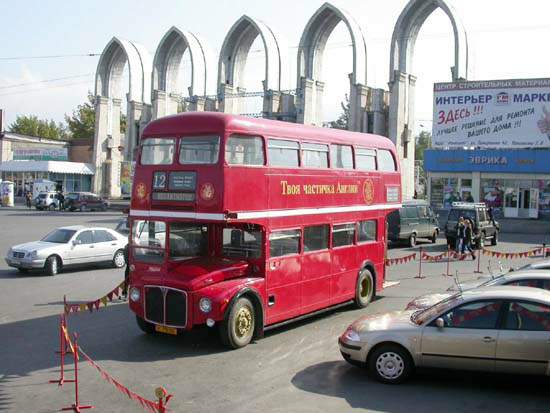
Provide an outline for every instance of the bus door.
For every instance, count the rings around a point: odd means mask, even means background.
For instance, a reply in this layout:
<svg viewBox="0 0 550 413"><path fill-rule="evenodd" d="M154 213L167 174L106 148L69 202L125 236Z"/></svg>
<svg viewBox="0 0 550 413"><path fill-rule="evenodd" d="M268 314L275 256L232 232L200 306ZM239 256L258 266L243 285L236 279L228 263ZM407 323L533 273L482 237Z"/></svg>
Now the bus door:
<svg viewBox="0 0 550 413"><path fill-rule="evenodd" d="M303 235L302 278L302 313L305 314L328 306L330 302L331 272L331 257L329 248L330 234L330 225L324 225L304 226Z"/></svg>
<svg viewBox="0 0 550 413"><path fill-rule="evenodd" d="M268 260L266 281L267 291L267 324L272 324L299 315L301 308L301 290L302 286L301 279L302 265L300 252L301 236L301 231L297 229L295 230L272 231L269 237L269 250L270 254Z"/></svg>
<svg viewBox="0 0 550 413"><path fill-rule="evenodd" d="M335 224L332 227L332 238L331 259L332 265L331 300L331 304L339 303L355 296L355 289L358 272L357 253L357 249L355 245L355 239L356 223Z"/></svg>

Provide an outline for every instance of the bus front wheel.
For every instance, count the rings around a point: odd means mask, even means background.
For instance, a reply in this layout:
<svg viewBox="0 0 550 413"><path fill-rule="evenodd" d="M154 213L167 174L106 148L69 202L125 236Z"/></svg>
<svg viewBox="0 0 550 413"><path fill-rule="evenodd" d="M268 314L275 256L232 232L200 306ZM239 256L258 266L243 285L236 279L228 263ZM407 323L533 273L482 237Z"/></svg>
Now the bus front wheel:
<svg viewBox="0 0 550 413"><path fill-rule="evenodd" d="M156 334L155 329L153 324L146 321L142 318L136 315L136 321L138 326L144 333L149 334Z"/></svg>
<svg viewBox="0 0 550 413"><path fill-rule="evenodd" d="M229 314L220 326L220 335L222 343L227 346L234 349L240 348L249 344L253 337L255 326L255 313L253 303L247 298L241 296L235 303L230 310Z"/></svg>
<svg viewBox="0 0 550 413"><path fill-rule="evenodd" d="M363 269L360 273L357 279L355 302L356 307L361 308L365 307L372 301L374 294L375 288L374 279L373 275L369 269Z"/></svg>

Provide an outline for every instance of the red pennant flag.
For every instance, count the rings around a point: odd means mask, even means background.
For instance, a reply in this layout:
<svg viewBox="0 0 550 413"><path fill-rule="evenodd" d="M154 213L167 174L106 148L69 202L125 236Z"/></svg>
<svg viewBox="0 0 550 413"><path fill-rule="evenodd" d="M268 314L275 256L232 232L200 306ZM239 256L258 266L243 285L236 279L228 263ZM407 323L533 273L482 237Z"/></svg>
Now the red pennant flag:
<svg viewBox="0 0 550 413"><path fill-rule="evenodd" d="M112 291L108 293L107 296L108 300L111 301L112 301L113 297L113 291Z"/></svg>
<svg viewBox="0 0 550 413"><path fill-rule="evenodd" d="M100 301L99 299L97 300L93 303L97 311L98 310L99 310L100 305Z"/></svg>

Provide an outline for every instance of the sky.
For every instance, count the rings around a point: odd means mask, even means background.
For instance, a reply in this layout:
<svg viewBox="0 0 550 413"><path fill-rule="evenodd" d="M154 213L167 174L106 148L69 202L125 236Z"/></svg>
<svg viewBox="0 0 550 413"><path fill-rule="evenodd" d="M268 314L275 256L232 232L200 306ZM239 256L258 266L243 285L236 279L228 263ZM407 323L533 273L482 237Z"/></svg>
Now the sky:
<svg viewBox="0 0 550 413"><path fill-rule="evenodd" d="M278 35L290 58L285 69L290 79L288 89L296 88L296 52L301 34L310 17L324 2L320 0L231 0L158 0L154 2L143 0L96 0L92 2L77 0L30 0L22 1L0 0L2 15L1 35L4 40L0 49L0 108L5 109L6 125L14 121L17 115L30 114L63 122L64 115L86 100L87 91L94 91L94 76L99 57L83 55L100 53L114 35L143 44L153 57L160 40L171 26L199 34L217 55L228 30L239 17L245 14L263 21ZM471 80L550 77L550 55L547 51L546 39L550 38L550 2L543 0L448 0L455 8L466 26L471 53ZM454 43L449 18L438 9L427 20L420 32L416 45L412 73L418 77L416 92L416 131L431 130L433 103L433 83L451 81L450 68L453 64ZM349 11L360 25L366 38L368 61L367 86L388 89L390 41L395 22L408 0L341 0L332 2ZM323 79L325 86L323 121L334 120L341 112L340 103L349 91L348 75L352 66L351 38L341 23L330 37L323 63ZM251 49L246 70L246 90L260 91L264 64L261 44L258 39ZM251 98L245 105L246 112L259 111L261 99ZM189 64L183 63L182 77L189 73ZM67 56L71 57L37 58L41 56ZM188 83L183 79L182 88Z"/></svg>

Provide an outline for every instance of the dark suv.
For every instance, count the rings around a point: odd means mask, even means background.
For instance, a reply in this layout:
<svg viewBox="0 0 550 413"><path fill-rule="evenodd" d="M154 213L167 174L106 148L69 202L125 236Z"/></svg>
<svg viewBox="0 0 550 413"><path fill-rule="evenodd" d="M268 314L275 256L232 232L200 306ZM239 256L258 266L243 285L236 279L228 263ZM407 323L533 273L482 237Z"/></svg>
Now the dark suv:
<svg viewBox="0 0 550 413"><path fill-rule="evenodd" d="M449 213L445 229L445 233L448 245L452 248L456 246L457 227L458 221L461 216L465 219L469 218L473 222L475 238L474 242L475 247L479 248L483 246L487 240L491 240L491 245L497 245L498 239L498 235L500 228L498 222L491 218L484 203L454 202Z"/></svg>
<svg viewBox="0 0 550 413"><path fill-rule="evenodd" d="M401 209L394 211L388 215L388 239L392 242L406 241L410 247L414 247L418 238L428 238L432 243L436 243L437 237L439 233L439 228L437 218L427 201L417 200L403 202Z"/></svg>
<svg viewBox="0 0 550 413"><path fill-rule="evenodd" d="M108 202L102 198L95 194L87 192L73 192L68 194L65 198L64 207L69 210L72 211L78 210L82 212L92 210L97 210L106 211L108 207Z"/></svg>

